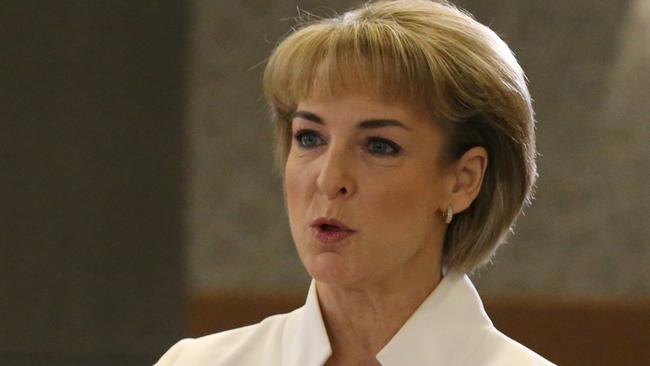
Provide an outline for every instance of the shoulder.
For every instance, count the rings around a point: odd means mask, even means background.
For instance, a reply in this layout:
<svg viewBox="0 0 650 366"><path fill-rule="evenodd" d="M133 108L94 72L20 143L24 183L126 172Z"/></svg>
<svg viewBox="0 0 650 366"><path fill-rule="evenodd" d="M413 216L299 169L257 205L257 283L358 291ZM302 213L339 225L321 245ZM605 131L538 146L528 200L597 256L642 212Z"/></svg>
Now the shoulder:
<svg viewBox="0 0 650 366"><path fill-rule="evenodd" d="M194 366L209 365L213 366L228 365L241 365L280 364L279 360L283 331L291 316L300 310L300 308L291 313L272 316L257 324L218 333L194 339L183 339L171 347L154 366ZM278 362L273 362L274 357L278 357Z"/></svg>
<svg viewBox="0 0 650 366"><path fill-rule="evenodd" d="M487 366L554 366L554 364L523 345L505 335L493 327L490 327L481 341L471 355L469 364L479 364Z"/></svg>

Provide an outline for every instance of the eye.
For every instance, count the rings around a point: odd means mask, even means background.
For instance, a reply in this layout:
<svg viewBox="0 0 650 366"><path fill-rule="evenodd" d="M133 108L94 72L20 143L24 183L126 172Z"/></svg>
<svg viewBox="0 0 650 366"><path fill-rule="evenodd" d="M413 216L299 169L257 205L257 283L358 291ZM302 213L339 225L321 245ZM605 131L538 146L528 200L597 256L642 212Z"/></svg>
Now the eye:
<svg viewBox="0 0 650 366"><path fill-rule="evenodd" d="M370 153L374 155L385 156L389 157L398 155L401 151L401 147L397 144L389 140L381 138L376 137L372 137L368 139L365 149Z"/></svg>
<svg viewBox="0 0 650 366"><path fill-rule="evenodd" d="M300 130L295 133L294 137L297 142L299 147L308 149L316 147L324 144L325 143L324 139L320 135L320 134L315 131L311 130Z"/></svg>

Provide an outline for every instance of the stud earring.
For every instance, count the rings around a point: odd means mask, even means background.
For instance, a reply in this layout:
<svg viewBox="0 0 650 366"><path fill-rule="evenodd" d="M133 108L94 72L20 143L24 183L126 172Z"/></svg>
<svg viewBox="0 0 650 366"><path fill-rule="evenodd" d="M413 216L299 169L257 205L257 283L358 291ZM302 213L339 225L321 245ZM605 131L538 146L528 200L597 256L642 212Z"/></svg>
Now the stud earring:
<svg viewBox="0 0 650 366"><path fill-rule="evenodd" d="M450 224L452 222L453 216L453 211L451 206L452 205L448 206L446 211L444 215L445 222L446 224Z"/></svg>

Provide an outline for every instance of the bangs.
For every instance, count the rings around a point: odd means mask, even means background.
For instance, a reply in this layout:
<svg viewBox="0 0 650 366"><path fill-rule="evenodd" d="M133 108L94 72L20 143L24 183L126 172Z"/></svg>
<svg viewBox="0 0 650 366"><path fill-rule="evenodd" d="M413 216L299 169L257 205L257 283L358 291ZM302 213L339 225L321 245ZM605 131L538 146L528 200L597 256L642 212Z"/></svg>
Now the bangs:
<svg viewBox="0 0 650 366"><path fill-rule="evenodd" d="M299 101L310 97L323 98L331 98L346 92L360 92L377 98L382 101L401 102L417 108L428 106L435 97L437 86L432 76L434 70L421 50L425 47L417 36L411 34L394 22L370 21L349 21L345 18L320 22L295 32L280 44L271 57L267 66L264 77L265 93L274 106L279 117L292 113L295 109Z"/></svg>

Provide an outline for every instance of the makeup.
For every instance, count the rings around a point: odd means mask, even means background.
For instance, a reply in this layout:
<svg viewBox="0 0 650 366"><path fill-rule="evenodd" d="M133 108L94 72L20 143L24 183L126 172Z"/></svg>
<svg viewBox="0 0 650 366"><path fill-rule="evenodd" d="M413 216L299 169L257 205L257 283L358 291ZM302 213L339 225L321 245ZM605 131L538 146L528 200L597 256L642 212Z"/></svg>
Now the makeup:
<svg viewBox="0 0 650 366"><path fill-rule="evenodd" d="M311 223L310 227L313 235L316 239L323 243L336 243L354 234L356 231L351 229L341 222L337 220L333 219L319 218Z"/></svg>

